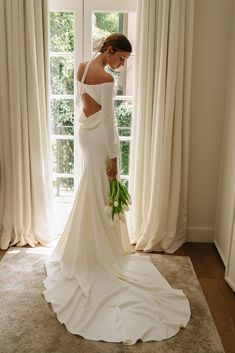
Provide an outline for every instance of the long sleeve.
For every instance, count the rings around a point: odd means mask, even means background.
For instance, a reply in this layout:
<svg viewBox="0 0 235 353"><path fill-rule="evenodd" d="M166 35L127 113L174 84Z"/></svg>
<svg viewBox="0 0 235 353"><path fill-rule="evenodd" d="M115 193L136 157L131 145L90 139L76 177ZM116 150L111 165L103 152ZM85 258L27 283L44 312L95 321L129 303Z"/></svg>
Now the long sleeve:
<svg viewBox="0 0 235 353"><path fill-rule="evenodd" d="M110 83L106 84L102 84L102 94L101 101L102 109L103 121L103 125L105 140L107 146L109 158L112 159L116 157L117 157L117 136L115 132L116 128L115 124L114 109L114 104L113 100L114 96L114 84Z"/></svg>

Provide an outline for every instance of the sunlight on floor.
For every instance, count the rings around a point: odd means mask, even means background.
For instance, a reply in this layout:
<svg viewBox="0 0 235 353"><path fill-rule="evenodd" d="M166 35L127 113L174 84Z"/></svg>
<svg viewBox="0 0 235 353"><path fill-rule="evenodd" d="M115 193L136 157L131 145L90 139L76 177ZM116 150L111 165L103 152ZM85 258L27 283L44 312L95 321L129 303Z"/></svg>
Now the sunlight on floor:
<svg viewBox="0 0 235 353"><path fill-rule="evenodd" d="M74 198L72 197L54 197L54 206L55 220L55 224L56 234L60 234L62 233L65 226L67 220L69 216L70 211L72 207Z"/></svg>
<svg viewBox="0 0 235 353"><path fill-rule="evenodd" d="M17 254L21 251L19 250L17 250L13 249L15 250L8 250L8 254Z"/></svg>
<svg viewBox="0 0 235 353"><path fill-rule="evenodd" d="M49 247L37 246L39 247L31 248L26 248L25 252L28 254L47 254L49 255L53 249L55 247L47 248Z"/></svg>

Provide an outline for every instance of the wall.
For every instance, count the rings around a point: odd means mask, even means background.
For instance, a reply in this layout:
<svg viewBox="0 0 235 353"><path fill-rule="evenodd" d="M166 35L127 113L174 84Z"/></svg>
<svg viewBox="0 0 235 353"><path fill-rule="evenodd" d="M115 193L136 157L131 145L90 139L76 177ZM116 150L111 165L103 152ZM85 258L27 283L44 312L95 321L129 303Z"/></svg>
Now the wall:
<svg viewBox="0 0 235 353"><path fill-rule="evenodd" d="M234 7L234 15L232 35L232 48L230 60L226 106L226 123L221 159L220 175L218 192L217 209L217 213L215 229L215 236L214 240L226 267L229 260L229 249L231 248L231 261L235 259L235 229L233 233L234 235L232 243L232 229L235 222L234 218L235 214L235 5ZM228 270L226 275L232 284L235 291L235 262L232 264ZM233 266L234 271L230 271Z"/></svg>
<svg viewBox="0 0 235 353"><path fill-rule="evenodd" d="M231 33L233 0L195 0L194 35L193 51L192 74L190 143L189 166L188 213L188 241L213 241L213 237L215 220L220 163L220 160L225 122L226 93L231 41Z"/></svg>

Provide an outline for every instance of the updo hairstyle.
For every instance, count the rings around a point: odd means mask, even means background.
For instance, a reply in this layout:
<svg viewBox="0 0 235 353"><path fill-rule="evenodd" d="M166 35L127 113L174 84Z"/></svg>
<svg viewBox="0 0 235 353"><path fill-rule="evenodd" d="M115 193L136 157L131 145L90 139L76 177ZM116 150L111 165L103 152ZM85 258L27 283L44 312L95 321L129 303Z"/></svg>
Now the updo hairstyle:
<svg viewBox="0 0 235 353"><path fill-rule="evenodd" d="M132 51L132 47L130 42L124 34L120 33L112 33L112 34L105 38L100 49L99 48L99 52L103 53L109 46L112 46L114 52L119 51L123 51L131 53Z"/></svg>

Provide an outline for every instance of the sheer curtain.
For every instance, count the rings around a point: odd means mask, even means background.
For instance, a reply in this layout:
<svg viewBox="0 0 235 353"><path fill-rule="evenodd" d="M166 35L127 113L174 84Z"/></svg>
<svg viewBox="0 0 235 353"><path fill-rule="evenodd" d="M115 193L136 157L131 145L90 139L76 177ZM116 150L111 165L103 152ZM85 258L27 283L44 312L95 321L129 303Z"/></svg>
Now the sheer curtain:
<svg viewBox="0 0 235 353"><path fill-rule="evenodd" d="M128 219L131 241L137 250L150 251L162 251L173 254L186 240L187 222L187 194L189 138L190 99L193 23L194 0L138 0L137 11L137 27L136 72L135 107L132 131L132 139L130 155L130 191L133 201Z"/></svg>
<svg viewBox="0 0 235 353"><path fill-rule="evenodd" d="M0 229L0 243L1 249L6 249L10 245L23 246L27 244L34 246L39 242L45 246L49 243L54 229L53 222L51 176L51 161L48 107L48 79L48 17L47 0L1 0L0 5L0 129Z"/></svg>

